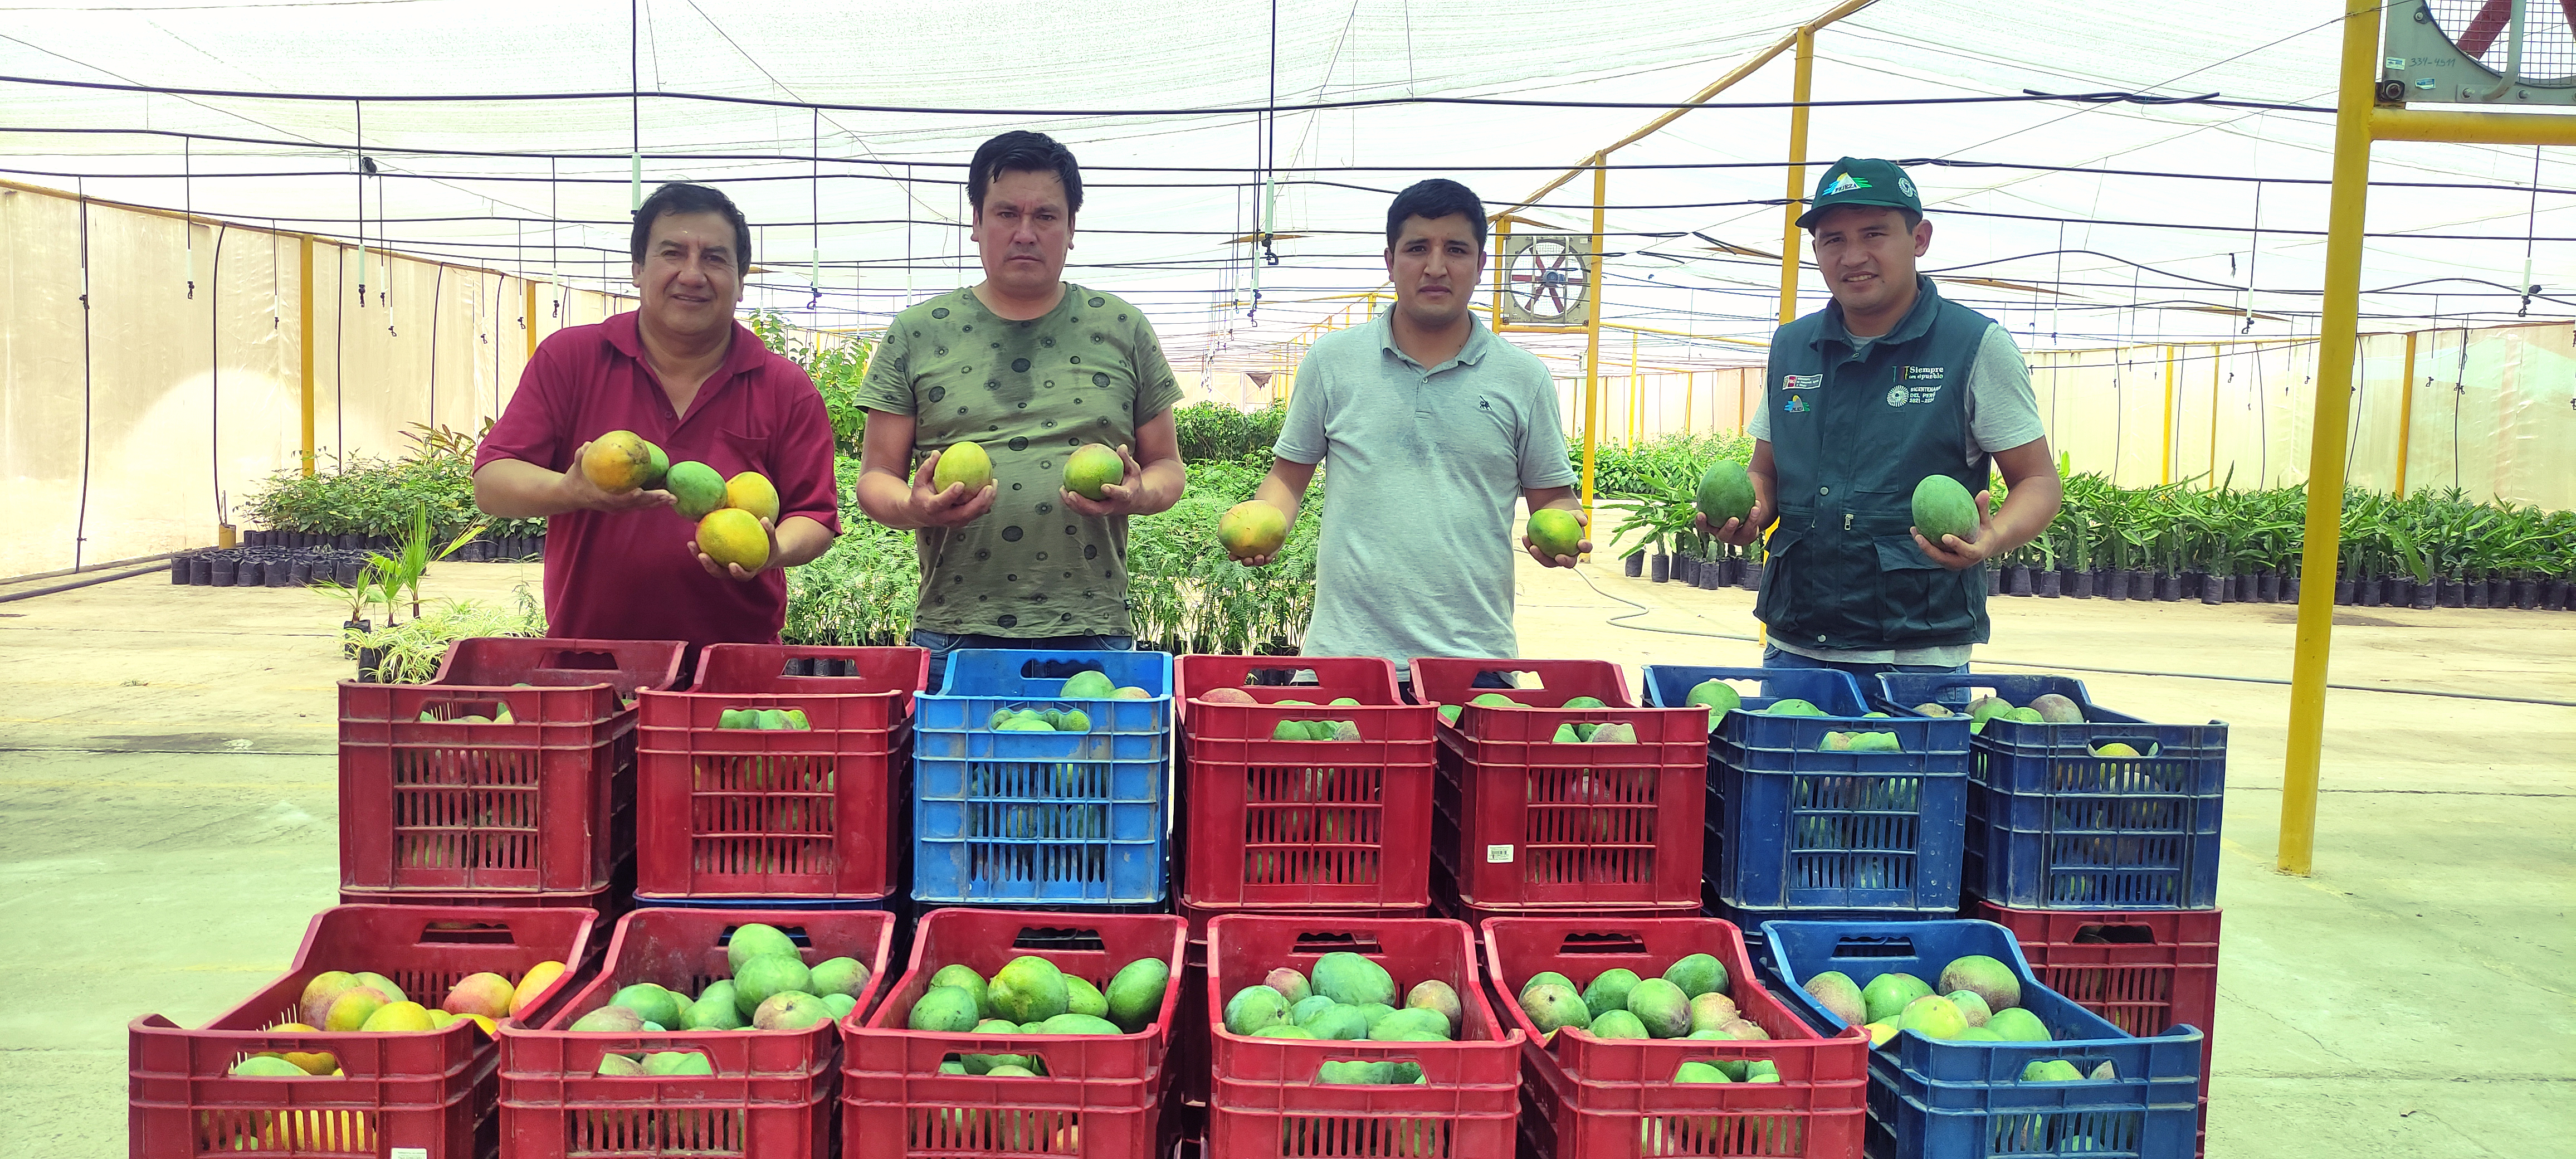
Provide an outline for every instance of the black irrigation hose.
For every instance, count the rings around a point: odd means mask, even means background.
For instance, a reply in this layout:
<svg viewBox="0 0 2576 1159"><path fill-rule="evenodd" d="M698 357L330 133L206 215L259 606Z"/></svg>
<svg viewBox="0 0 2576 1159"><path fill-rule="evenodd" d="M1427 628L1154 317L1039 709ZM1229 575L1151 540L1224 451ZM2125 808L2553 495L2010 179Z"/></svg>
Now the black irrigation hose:
<svg viewBox="0 0 2576 1159"><path fill-rule="evenodd" d="M0 594L0 603L12 602L118 580L154 573L167 574L171 568L165 563L156 563L130 570L104 575L88 577L68 582L35 589Z"/></svg>
<svg viewBox="0 0 2576 1159"><path fill-rule="evenodd" d="M2289 687L2293 681L2283 679L2212 674L2123 669L2069 664L2028 662L1979 657L1978 663L2017 667L2163 678L2250 683ZM1613 626L1646 632L1754 642L1761 642L1756 636L1643 626L1626 622L1664 609L1650 607L1600 589L1581 567L1575 571L1596 594L1638 610L1606 619ZM2576 708L2576 701L2330 683L2326 687L2337 690L2412 695L2446 699L2459 699Z"/></svg>

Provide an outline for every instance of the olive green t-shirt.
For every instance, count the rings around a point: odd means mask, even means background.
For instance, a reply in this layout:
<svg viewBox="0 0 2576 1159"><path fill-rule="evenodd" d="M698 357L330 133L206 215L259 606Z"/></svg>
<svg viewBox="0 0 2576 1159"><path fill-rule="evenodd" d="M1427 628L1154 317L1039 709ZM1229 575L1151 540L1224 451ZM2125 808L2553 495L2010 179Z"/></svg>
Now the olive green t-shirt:
<svg viewBox="0 0 2576 1159"><path fill-rule="evenodd" d="M916 531L922 583L914 627L938 632L1032 638L1084 634L1132 635L1126 603L1126 518L1088 518L1063 507L1060 494L1065 459L1082 444L1135 447L1137 429L1173 406L1182 392L1144 313L1115 296L1066 282L1064 299L1049 314L1026 322L1000 319L963 287L899 312L874 354L857 398L862 407L915 417L915 461L960 441L978 441L992 458L996 493L993 509L964 527Z"/></svg>

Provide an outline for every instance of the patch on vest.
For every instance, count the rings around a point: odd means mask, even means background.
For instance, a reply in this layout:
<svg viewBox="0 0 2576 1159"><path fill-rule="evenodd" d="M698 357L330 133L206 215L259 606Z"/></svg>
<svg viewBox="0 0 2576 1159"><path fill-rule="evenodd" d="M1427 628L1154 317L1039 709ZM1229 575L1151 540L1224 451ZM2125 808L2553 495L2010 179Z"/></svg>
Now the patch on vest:
<svg viewBox="0 0 2576 1159"><path fill-rule="evenodd" d="M1820 373L1809 375L1785 374L1780 386L1785 390L1804 390L1815 389L1821 386L1822 375Z"/></svg>
<svg viewBox="0 0 2576 1159"><path fill-rule="evenodd" d="M1805 413L1811 409L1803 396L1794 395L1789 397L1783 406L1784 413Z"/></svg>
<svg viewBox="0 0 2576 1159"><path fill-rule="evenodd" d="M1909 404L1921 405L1933 402L1942 388L1945 377L1945 368L1904 365L1897 368L1896 381L1886 396L1886 404L1892 407L1899 407Z"/></svg>

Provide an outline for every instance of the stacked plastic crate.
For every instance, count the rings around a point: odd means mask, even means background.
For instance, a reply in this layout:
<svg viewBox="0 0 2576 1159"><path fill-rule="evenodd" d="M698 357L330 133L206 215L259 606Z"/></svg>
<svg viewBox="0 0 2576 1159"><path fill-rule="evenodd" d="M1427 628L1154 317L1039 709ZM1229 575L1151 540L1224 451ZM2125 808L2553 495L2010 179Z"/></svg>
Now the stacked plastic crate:
<svg viewBox="0 0 2576 1159"><path fill-rule="evenodd" d="M633 888L637 696L671 688L678 680L685 646L677 642L475 638L455 643L430 681L416 686L342 682L339 687L341 893L344 903L565 907L619 913Z"/></svg>
<svg viewBox="0 0 2576 1159"><path fill-rule="evenodd" d="M1450 916L1474 923L1493 916L1691 916L1699 910L1702 870L1701 821L1708 748L1704 714L1697 709L1638 707L1618 667L1602 660L1424 659L1411 661L1417 697L1439 708L1433 849L1435 898Z"/></svg>
<svg viewBox="0 0 2576 1159"><path fill-rule="evenodd" d="M2152 1035L2181 1024L2212 1032L2221 916L2216 894L2228 727L2222 722L2188 725L2152 723L2094 704L2081 680L2061 676L1970 675L1881 676L1879 698L1886 710L1911 715L1916 706L1932 704L1973 717L1984 700L1986 715L1971 742L1964 869L1969 915L2009 928L2040 980L2133 1035ZM2027 710L2050 696L2054 719L2031 720L1998 712L2002 703ZM2207 1058L2200 1071L2206 1100Z"/></svg>

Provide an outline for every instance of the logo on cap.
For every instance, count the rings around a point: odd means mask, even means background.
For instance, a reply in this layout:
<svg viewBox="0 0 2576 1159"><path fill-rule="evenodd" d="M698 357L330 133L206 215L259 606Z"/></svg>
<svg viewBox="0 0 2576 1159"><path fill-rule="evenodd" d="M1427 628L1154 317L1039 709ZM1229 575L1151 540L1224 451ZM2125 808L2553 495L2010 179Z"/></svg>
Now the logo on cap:
<svg viewBox="0 0 2576 1159"><path fill-rule="evenodd" d="M1848 172L1840 175L1821 192L1819 196L1830 196L1859 189L1874 188L1867 180L1859 178Z"/></svg>
<svg viewBox="0 0 2576 1159"><path fill-rule="evenodd" d="M1904 195L1910 198L1918 196L1916 188L1909 178L1900 177L1898 183L1899 190Z"/></svg>

